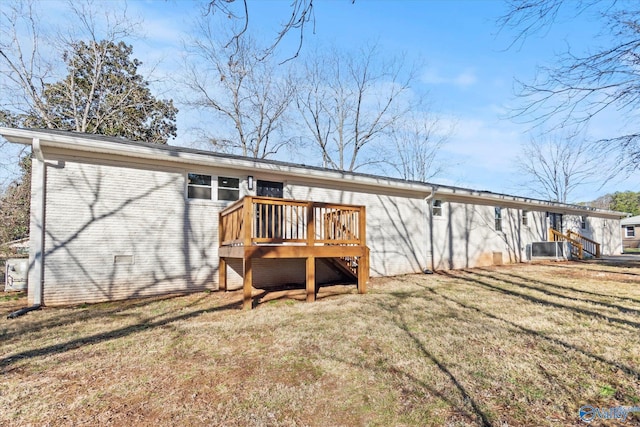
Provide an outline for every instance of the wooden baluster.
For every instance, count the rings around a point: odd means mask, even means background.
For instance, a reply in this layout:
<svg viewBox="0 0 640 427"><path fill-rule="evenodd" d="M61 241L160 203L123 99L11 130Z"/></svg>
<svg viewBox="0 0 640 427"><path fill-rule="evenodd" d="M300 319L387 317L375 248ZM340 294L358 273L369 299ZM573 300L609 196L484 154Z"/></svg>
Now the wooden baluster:
<svg viewBox="0 0 640 427"><path fill-rule="evenodd" d="M306 226L307 238L307 245L311 246L315 246L315 208L312 202L307 202L307 222Z"/></svg>
<svg viewBox="0 0 640 427"><path fill-rule="evenodd" d="M242 239L244 247L248 247L252 245L252 220L253 216L252 211L254 207L253 205L253 201L251 197L245 197L243 204L243 208L242 233Z"/></svg>

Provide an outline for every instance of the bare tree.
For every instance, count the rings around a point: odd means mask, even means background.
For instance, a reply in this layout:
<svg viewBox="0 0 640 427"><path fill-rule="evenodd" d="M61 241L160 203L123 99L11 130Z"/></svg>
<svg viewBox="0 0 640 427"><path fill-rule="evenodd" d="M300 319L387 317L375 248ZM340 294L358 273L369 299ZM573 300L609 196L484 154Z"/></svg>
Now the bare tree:
<svg viewBox="0 0 640 427"><path fill-rule="evenodd" d="M273 53L278 45L289 32L296 31L299 39L296 51L285 62L291 59L298 57L303 45L306 28L310 25L315 27L314 0L292 0L290 5L291 9L291 13L288 20L284 21L273 42L263 53L263 59ZM234 32L225 46L226 48L233 47L232 56L240 49L240 40L247 31L249 27L249 8L247 0L210 0L206 9L206 14L213 14L218 12L241 23L239 29ZM235 8L232 6L237 3L241 5ZM353 5L356 0L350 0Z"/></svg>
<svg viewBox="0 0 640 427"><path fill-rule="evenodd" d="M536 196L555 201L565 203L571 200L571 196L576 189L582 186L593 184L597 177L599 159L593 155L587 143L577 134L564 136L559 134L552 136L547 134L538 138L532 138L529 143L523 144L521 154L517 159L517 164L522 182L522 186L529 190Z"/></svg>
<svg viewBox="0 0 640 427"><path fill-rule="evenodd" d="M4 3L0 11L0 88L3 95L0 99L3 114L8 119L4 122L16 122L16 115L30 115L34 112L43 118L48 127L47 112L42 97L45 83L51 79L54 66L54 62L43 54L54 48L50 43L52 37L48 35L43 37L41 21L38 15L33 1L14 1Z"/></svg>
<svg viewBox="0 0 640 427"><path fill-rule="evenodd" d="M116 44L126 38L134 36L139 23L128 18L126 8L112 7L100 12L93 2L69 2L70 21L75 25L56 29L46 27L45 22L38 14L36 1L31 0L24 1L7 1L0 10L1 15L0 38L0 71L2 95L0 98L1 108L28 126L37 125L56 129L55 115L47 105L45 97L45 89L65 72L65 65L72 65L66 59L75 51L79 42L83 41L93 48L92 63L86 66L94 69L93 81L97 81L106 77L102 74L113 70L101 68L109 51L99 48L111 43ZM85 107L97 101L96 90L88 95L79 108Z"/></svg>
<svg viewBox="0 0 640 427"><path fill-rule="evenodd" d="M132 48L121 40L133 36L138 24L129 19L126 10L113 3L108 9L89 1L68 3L69 21L73 26L56 29L45 27L47 21L38 16L35 1L5 1L0 9L0 124L10 126L54 128L126 137L164 144L170 136L176 136L175 117L177 110L170 101L158 100L152 96L146 80L138 73L139 61L131 58ZM0 235L15 237L29 231L24 226L29 217L30 201L29 195L30 175L23 166L23 175L10 184L1 200L3 214L0 222ZM7 147L3 147L3 154L0 158L0 168L10 170L10 164L25 156L21 151L7 157Z"/></svg>
<svg viewBox="0 0 640 427"><path fill-rule="evenodd" d="M613 203L613 198L611 194L605 194L592 201L586 203L586 205L592 207L600 209L607 209L607 210L611 209L612 201Z"/></svg>
<svg viewBox="0 0 640 427"><path fill-rule="evenodd" d="M21 176L10 184L4 192L0 192L0 243L3 243L23 238L29 236L29 209L30 203L31 157L27 155L20 161Z"/></svg>
<svg viewBox="0 0 640 427"><path fill-rule="evenodd" d="M387 157L389 163L403 179L425 182L441 174L444 170L445 163L438 158L441 149L450 136L453 129L449 127L445 127L435 115L423 112L411 114L399 123L394 124L388 136L392 142L393 153L389 153Z"/></svg>
<svg viewBox="0 0 640 427"><path fill-rule="evenodd" d="M265 158L276 153L291 140L287 138L280 138L282 128L285 122L287 110L293 99L295 85L285 66L275 70L270 57L263 58L254 40L246 34L237 40L237 45L230 47L223 46L219 41L220 37L212 26L209 19L201 19L198 34L188 46L189 56L185 62L186 74L185 84L194 94L185 104L201 110L211 112L233 130L225 135L223 126L216 127L213 136L208 129L209 138L216 149L258 158Z"/></svg>
<svg viewBox="0 0 640 427"><path fill-rule="evenodd" d="M637 129L637 113L640 102L640 11L634 3L628 2L585 0L577 1L555 0L508 0L509 11L500 21L502 27L516 30L515 41L522 41L532 34L550 27L561 15L566 18L583 14L587 11L598 17L601 37L594 41L594 50L576 54L569 48L565 53L558 55L555 66L539 68L536 80L530 83L519 82L519 94L524 101L522 107L515 111L515 116L552 128L559 129L566 126L586 125L595 117L611 111L623 118L620 123L628 119L627 128L615 135L599 140L594 147L604 154L616 154L619 170L635 171L640 169L640 133Z"/></svg>
<svg viewBox="0 0 640 427"><path fill-rule="evenodd" d="M333 50L324 54L313 55L307 63L304 84L300 87L296 101L308 132L308 138L321 154L324 167L341 170L354 171L361 167L377 163L383 163L384 159L372 152L366 153L367 149L381 139L401 117L412 108L403 97L409 90L413 75L412 71L405 71L403 59L395 58L383 60L376 47L372 46L355 53L340 52Z"/></svg>

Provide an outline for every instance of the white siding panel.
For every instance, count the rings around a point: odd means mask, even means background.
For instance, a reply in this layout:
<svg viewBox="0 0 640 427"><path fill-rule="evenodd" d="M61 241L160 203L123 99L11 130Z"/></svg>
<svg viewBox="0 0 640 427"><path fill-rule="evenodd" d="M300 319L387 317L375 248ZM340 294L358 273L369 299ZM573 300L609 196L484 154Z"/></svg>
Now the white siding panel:
<svg viewBox="0 0 640 427"><path fill-rule="evenodd" d="M360 192L349 189L339 189L314 186L310 183L296 182L286 182L285 197L301 200L308 200L320 202L352 204L366 206L366 213L367 245L370 249L371 276L380 276L395 275L420 272L426 267L427 252L426 222L425 209L426 203L423 199L381 194Z"/></svg>
<svg viewBox="0 0 640 427"><path fill-rule="evenodd" d="M620 224L620 220L590 217L588 219L590 229L592 230L592 239L600 243L601 245L601 251L603 255L614 255L622 253L622 239L621 234L619 231L621 226Z"/></svg>
<svg viewBox="0 0 640 427"><path fill-rule="evenodd" d="M433 245L435 269L447 269L468 268L492 265L497 261L503 263L513 263L526 261L526 247L535 241L547 241L546 213L534 211L528 212L528 225L522 225L522 209L502 208L502 231L497 231L495 225L495 206L468 204L444 201L442 205L442 216L433 218Z"/></svg>
<svg viewBox="0 0 640 427"><path fill-rule="evenodd" d="M217 213L221 207L186 202L184 198L185 177L182 172L148 170L123 166L119 167L76 163L67 161L60 167L48 167L47 188L45 255L45 303L50 305L110 300L173 292L184 292L217 287ZM116 255L126 262L116 262Z"/></svg>
<svg viewBox="0 0 640 427"><path fill-rule="evenodd" d="M185 292L218 288L218 214L225 204L211 201L184 200L186 170L174 169L155 170L143 165L82 163L74 160L47 166L44 303L49 305L94 302L174 292ZM520 209L502 207L502 231L495 230L494 206L443 200L442 216L431 218L427 202L417 192L367 190L348 182L341 188L306 178L280 179L275 171L266 176L255 174L254 180L265 179L284 182L284 197L292 199L366 206L367 244L371 251L371 276L383 276L420 272L426 268L439 269L464 268L525 260L526 249L532 242L547 240L548 220L544 211L530 211L528 225L522 225ZM304 259L254 260L254 278L256 286L270 286L305 282ZM603 255L618 253L621 249L620 224L618 220L589 217L586 235L601 243ZM242 287L242 259L228 261L227 281L229 290ZM324 263L317 262L317 276L320 282L336 281L340 277ZM220 175L241 176L241 194L248 194L243 173L219 170ZM579 233L579 217L566 215L566 225ZM198 168L198 172L216 175L216 170Z"/></svg>

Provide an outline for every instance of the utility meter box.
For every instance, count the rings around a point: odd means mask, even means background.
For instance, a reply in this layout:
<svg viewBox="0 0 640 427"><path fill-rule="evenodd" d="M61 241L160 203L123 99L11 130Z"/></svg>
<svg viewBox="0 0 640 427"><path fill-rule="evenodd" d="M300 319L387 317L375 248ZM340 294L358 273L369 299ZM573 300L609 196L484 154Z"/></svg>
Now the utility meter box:
<svg viewBox="0 0 640 427"><path fill-rule="evenodd" d="M23 291L27 290L27 283L29 259L27 258L10 258L6 260L5 267L5 285L4 292L17 291Z"/></svg>

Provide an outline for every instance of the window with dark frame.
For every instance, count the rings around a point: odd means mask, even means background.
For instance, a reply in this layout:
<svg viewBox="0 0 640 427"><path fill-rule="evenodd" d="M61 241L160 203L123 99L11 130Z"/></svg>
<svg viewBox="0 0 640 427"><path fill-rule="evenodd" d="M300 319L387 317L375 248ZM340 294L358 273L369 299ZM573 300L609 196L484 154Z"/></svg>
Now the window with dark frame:
<svg viewBox="0 0 640 427"><path fill-rule="evenodd" d="M223 201L235 201L239 199L239 178L222 177L218 177L218 200Z"/></svg>
<svg viewBox="0 0 640 427"><path fill-rule="evenodd" d="M442 200L439 200L435 199L434 201L433 199L432 212L432 216L442 216Z"/></svg>
<svg viewBox="0 0 640 427"><path fill-rule="evenodd" d="M188 199L196 199L211 200L212 196L212 176L202 174L188 173L188 186L187 193Z"/></svg>
<svg viewBox="0 0 640 427"><path fill-rule="evenodd" d="M502 231L502 219L501 208L499 207L495 207L495 230L498 231Z"/></svg>
<svg viewBox="0 0 640 427"><path fill-rule="evenodd" d="M586 230L587 226L587 217L585 216L581 216L581 221L580 226L582 230Z"/></svg>
<svg viewBox="0 0 640 427"><path fill-rule="evenodd" d="M192 173L188 173L187 198L192 199L227 201L235 201L239 199L240 192L239 186L240 182L239 178L225 177L216 177L211 175ZM214 194L214 187L217 191Z"/></svg>
<svg viewBox="0 0 640 427"><path fill-rule="evenodd" d="M628 238L634 238L635 236L635 227L633 226L626 226L625 229L625 237Z"/></svg>
<svg viewBox="0 0 640 427"><path fill-rule="evenodd" d="M522 210L521 217L521 222L522 226L528 227L529 223L528 222L528 215L529 211L525 210Z"/></svg>

